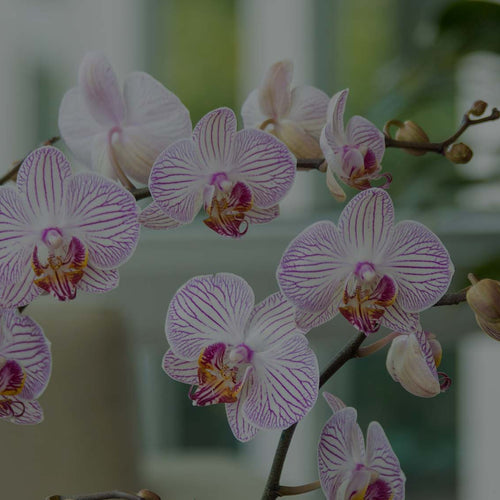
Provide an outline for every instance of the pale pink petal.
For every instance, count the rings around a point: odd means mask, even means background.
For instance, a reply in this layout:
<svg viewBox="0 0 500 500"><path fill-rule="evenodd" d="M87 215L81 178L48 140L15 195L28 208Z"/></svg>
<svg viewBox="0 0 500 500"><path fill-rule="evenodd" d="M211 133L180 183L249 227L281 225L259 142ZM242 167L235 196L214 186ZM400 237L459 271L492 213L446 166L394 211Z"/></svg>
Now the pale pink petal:
<svg viewBox="0 0 500 500"><path fill-rule="evenodd" d="M268 349L275 344L292 335L297 332L297 327L295 321L295 307L280 293L275 293L256 305L250 317L246 328L245 343L253 350L260 351Z"/></svg>
<svg viewBox="0 0 500 500"><path fill-rule="evenodd" d="M291 95L290 86L293 74L293 62L286 60L273 64L266 72L262 84L259 88L259 105L262 112L277 121L288 114L291 104Z"/></svg>
<svg viewBox="0 0 500 500"><path fill-rule="evenodd" d="M14 360L20 364L26 376L23 388L18 397L22 399L29 400L39 397L48 384L51 372L51 359L50 344L46 338L40 326L27 316L19 314L16 310L3 312L1 319L0 346L0 355L9 360Z"/></svg>
<svg viewBox="0 0 500 500"><path fill-rule="evenodd" d="M250 223L255 224L267 223L273 220L279 216L280 212L279 205L275 205L269 208L262 208L254 207L245 213L245 217Z"/></svg>
<svg viewBox="0 0 500 500"><path fill-rule="evenodd" d="M345 252L339 232L333 223L328 221L324 221L313 224L297 236L289 245L282 258L277 271L277 279L282 292L290 300L300 309L304 309L311 312L319 312L329 308L338 297L337 290L350 271L346 261L348 257Z"/></svg>
<svg viewBox="0 0 500 500"><path fill-rule="evenodd" d="M431 306L438 301L448 288L455 270L447 250L437 236L420 223L412 221L405 221L397 224L394 228L389 246L386 248L385 255L382 260L384 272L392 277L398 283L398 301L404 310L411 312L421 311Z"/></svg>
<svg viewBox="0 0 500 500"><path fill-rule="evenodd" d="M393 205L390 197L384 189L374 188L363 191L354 197L344 209L339 219L338 230L354 262L370 261L376 263L379 259L390 238L393 223L394 213Z"/></svg>
<svg viewBox="0 0 500 500"><path fill-rule="evenodd" d="M346 128L347 143L358 146L364 146L372 150L378 162L380 163L385 151L385 141L383 133L372 123L368 120L360 116L353 116L349 121Z"/></svg>
<svg viewBox="0 0 500 500"><path fill-rule="evenodd" d="M142 210L139 216L139 222L144 226L151 229L169 229L177 227L181 225L181 223L170 217L163 212L156 202L153 201L152 203Z"/></svg>
<svg viewBox="0 0 500 500"><path fill-rule="evenodd" d="M327 112L327 121L330 126L327 132L327 140L333 139L342 143L346 143L346 139L344 131L344 116L346 101L349 93L349 89L344 89L344 90L337 92L331 99L328 105Z"/></svg>
<svg viewBox="0 0 500 500"><path fill-rule="evenodd" d="M266 115L261 111L259 101L259 89L254 89L248 96L243 104L241 111L241 116L242 116L244 128L259 128L263 122L270 118L268 115Z"/></svg>
<svg viewBox="0 0 500 500"><path fill-rule="evenodd" d="M97 268L90 264L86 268L83 276L76 286L80 290L90 293L103 293L111 290L117 287L119 283L119 274L117 269L104 270Z"/></svg>
<svg viewBox="0 0 500 500"><path fill-rule="evenodd" d="M115 74L108 60L104 54L97 52L90 52L85 55L79 68L78 81L79 79L79 89L90 113L95 120L100 124L104 126L110 126L119 125L123 119L125 114L125 109L118 82Z"/></svg>
<svg viewBox="0 0 500 500"><path fill-rule="evenodd" d="M243 408L248 396L248 394L253 383L252 378L252 373L248 373L246 382L243 386L239 395L238 400L234 403L229 403L225 405L228 422L234 436L241 442L247 442L253 438L259 430L259 428L253 425L246 416Z"/></svg>
<svg viewBox="0 0 500 500"><path fill-rule="evenodd" d="M237 123L235 114L230 108L218 108L204 116L197 124L193 131L193 139L197 147L201 159L209 170L213 173L230 170L232 166L233 148L234 135L236 134Z"/></svg>
<svg viewBox="0 0 500 500"><path fill-rule="evenodd" d="M346 406L344 402L337 397L330 393L325 391L324 393L323 391L323 396L333 413L335 413L345 408L346 408Z"/></svg>
<svg viewBox="0 0 500 500"><path fill-rule="evenodd" d="M162 84L146 73L134 72L126 77L124 84L124 97L126 109L126 116L123 126L123 133L121 137L122 147L116 149L120 166L128 175L142 183L147 183L150 171L154 161L162 151L177 140L191 136L192 128L189 112L176 95L165 88Z"/></svg>
<svg viewBox="0 0 500 500"><path fill-rule="evenodd" d="M6 284L17 282L27 266L31 257L35 243L40 236L40 232L33 223L33 216L24 201L17 191L9 186L0 187L0 283Z"/></svg>
<svg viewBox="0 0 500 500"><path fill-rule="evenodd" d="M37 424L43 421L43 411L41 406L37 400L29 401L24 401L17 398L8 398L10 405L6 406L4 401L0 401L0 417L12 423L23 425L32 425Z"/></svg>
<svg viewBox="0 0 500 500"><path fill-rule="evenodd" d="M177 291L170 304L167 315L166 328L167 339L175 354L187 360L197 360L203 348L218 342L230 343L234 345L242 342L244 329L254 305L254 295L252 289L242 278L230 273L222 273L214 275L199 276L190 280Z"/></svg>
<svg viewBox="0 0 500 500"><path fill-rule="evenodd" d="M210 172L205 164L200 160L195 143L189 139L178 141L161 153L154 164L150 175L149 186L153 199L165 214L182 223L190 223L203 205L203 189L205 185L209 184Z"/></svg>
<svg viewBox="0 0 500 500"><path fill-rule="evenodd" d="M330 192L335 199L340 202L344 202L346 198L346 195L344 191L337 181L335 177L333 172L333 168L328 167L326 174L326 180L327 186Z"/></svg>
<svg viewBox="0 0 500 500"><path fill-rule="evenodd" d="M35 275L30 262L31 256L25 262L22 273L20 276L19 280L13 283L0 286L0 307L5 308L20 307L28 304L33 301L36 297L42 293L42 289L34 284Z"/></svg>
<svg viewBox="0 0 500 500"><path fill-rule="evenodd" d="M344 143L333 136L331 128L331 123L327 123L323 129L320 136L320 147L326 162L331 170L338 175L341 175L342 171L342 167L343 147Z"/></svg>
<svg viewBox="0 0 500 500"><path fill-rule="evenodd" d="M114 269L129 259L136 247L139 235L138 210L133 195L114 182L100 176L89 173L81 173L72 177L67 184L67 190L65 200L65 211L67 215L67 222L64 227L67 232L81 240L89 252L89 264L104 269Z"/></svg>
<svg viewBox="0 0 500 500"><path fill-rule="evenodd" d="M312 86L300 86L292 89L291 107L287 119L293 121L299 125L307 132L318 140L322 130L326 123L327 119L327 111L329 102L329 98L326 93Z"/></svg>
<svg viewBox="0 0 500 500"><path fill-rule="evenodd" d="M91 156L91 167L98 173L110 179L117 180L118 176L115 168L111 160L110 145L107 135L98 135L95 136L91 146L92 147Z"/></svg>
<svg viewBox="0 0 500 500"><path fill-rule="evenodd" d="M69 90L64 95L59 109L58 124L61 135L68 147L77 159L90 168L92 165L92 154L93 144L96 136L100 136L107 142L108 129L94 120L88 108L78 87Z"/></svg>
<svg viewBox="0 0 500 500"><path fill-rule="evenodd" d="M357 464L362 462L365 453L364 446L364 440L360 428L356 421L357 413L354 408L348 407L336 412L327 422L321 432L318 450L318 466L321 485L324 492L328 499L337 499L336 494L341 486L351 475Z"/></svg>
<svg viewBox="0 0 500 500"><path fill-rule="evenodd" d="M180 358L175 355L171 349L164 354L162 365L164 372L173 379L180 382L192 385L198 384L198 359L189 361Z"/></svg>
<svg viewBox="0 0 500 500"><path fill-rule="evenodd" d="M392 448L382 428L378 422L371 422L368 427L367 436L366 459L366 466L378 473L378 478L386 482L390 485L392 492L391 500L404 500L405 494L405 476L401 469L399 461Z"/></svg>
<svg viewBox="0 0 500 500"><path fill-rule="evenodd" d="M252 424L261 428L272 429L281 429L286 428L302 419L310 410L316 401L318 393L319 375L318 363L314 352L309 348L307 340L303 334L299 333L281 337L283 341L274 343L270 349L262 352L254 352L252 362L254 369L254 383L243 408L246 415ZM278 337L284 333L278 330L273 334Z"/></svg>
<svg viewBox="0 0 500 500"><path fill-rule="evenodd" d="M416 313L412 313L404 311L399 301L399 297L397 297L395 302L391 305L385 308L385 312L380 319L380 324L392 330L406 333L414 331L419 325L419 315Z"/></svg>
<svg viewBox="0 0 500 500"><path fill-rule="evenodd" d="M53 219L61 214L62 202L65 185L68 179L72 174L70 165L68 161L61 151L51 146L46 146L37 149L28 155L21 166L18 173L17 180L18 190L25 195L29 207L34 215L41 216L48 215Z"/></svg>
<svg viewBox="0 0 500 500"><path fill-rule="evenodd" d="M293 184L296 172L296 160L285 145L271 135L261 131L252 129L247 129L237 132L234 143L234 156L232 172L236 179L246 183L252 190L254 204L261 208L269 208L281 201L288 192Z"/></svg>

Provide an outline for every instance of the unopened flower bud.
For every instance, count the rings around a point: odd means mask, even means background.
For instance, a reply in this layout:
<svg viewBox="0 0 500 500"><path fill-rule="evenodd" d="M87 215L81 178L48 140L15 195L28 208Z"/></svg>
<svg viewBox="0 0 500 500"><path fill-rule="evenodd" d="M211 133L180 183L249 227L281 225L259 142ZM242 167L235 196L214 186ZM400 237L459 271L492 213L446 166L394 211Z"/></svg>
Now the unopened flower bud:
<svg viewBox="0 0 500 500"><path fill-rule="evenodd" d="M445 153L446 158L447 158L452 162L456 164L464 164L468 163L471 159L473 155L472 151L466 144L462 143L457 143L450 146Z"/></svg>
<svg viewBox="0 0 500 500"><path fill-rule="evenodd" d="M399 141L412 142L429 143L429 138L425 131L417 124L412 121L408 120L403 123L399 125L395 135L395 139ZM425 150L413 149L403 149L408 153L417 156L425 155L426 151Z"/></svg>
<svg viewBox="0 0 500 500"><path fill-rule="evenodd" d="M469 275L469 278L473 284L467 292L466 297L468 304L475 313L477 323L483 331L496 340L500 340L500 282L492 279L485 279L478 281L473 276Z"/></svg>
<svg viewBox="0 0 500 500"><path fill-rule="evenodd" d="M476 100L473 104L469 111L469 113L475 116L481 116L485 111L487 106L487 102L480 100Z"/></svg>
<svg viewBox="0 0 500 500"><path fill-rule="evenodd" d="M137 494L137 495L145 500L161 500L159 496L151 491L150 490L142 489Z"/></svg>

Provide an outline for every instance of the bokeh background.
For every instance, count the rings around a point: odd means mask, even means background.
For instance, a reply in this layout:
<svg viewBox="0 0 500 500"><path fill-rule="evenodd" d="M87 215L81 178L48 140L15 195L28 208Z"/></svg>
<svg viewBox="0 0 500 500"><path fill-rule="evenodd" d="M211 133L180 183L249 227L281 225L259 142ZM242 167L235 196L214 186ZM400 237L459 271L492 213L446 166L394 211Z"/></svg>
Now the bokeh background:
<svg viewBox="0 0 500 500"><path fill-rule="evenodd" d="M0 0L0 146L3 170L57 132L58 107L65 91L76 85L78 65L87 50L103 50L120 78L137 69L149 72L180 97L190 111L193 123L215 107L229 106L238 113L248 92L259 85L266 68L278 59L294 60L294 83L317 85L330 95L349 86L348 115L363 114L381 128L391 118L416 120L436 142L451 135L474 99L500 106L500 6L499 2L425 0ZM144 230L136 254L121 270L121 287L102 297L82 295L69 305L38 298L27 310L42 326L52 343L54 358L52 381L41 399L46 421L31 429L0 422L2 498L37 500L54 493L73 494L120 488L132 491L145 487L155 490L166 500L259 499L279 434L264 431L248 445L237 444L228 427L223 407L193 408L187 396L187 386L171 381L160 368L165 349L164 320L169 301L179 286L195 275L225 271L240 274L254 287L258 301L276 290L275 269L288 242L313 221L337 218L341 208L330 196L320 172L299 173L294 189L282 205L282 216L268 225L253 227L241 241L227 241L208 231L201 222L169 232ZM500 409L500 346L479 332L466 305L429 310L421 316L424 327L437 335L444 349L442 368L454 379L450 391L428 401L413 397L392 381L385 368L385 352L347 364L325 388L357 408L361 427L376 419L383 425L407 475L407 500L495 500L500 498L500 435L497 422ZM395 176L391 189L398 219L418 219L438 233L449 249L457 269L451 289L466 287L466 273L473 271L480 276L500 277L500 123L490 123L470 129L462 138L476 153L468 165L459 167L438 156L411 157L402 151L387 150L383 168ZM330 413L322 399L300 425L283 473L283 484L297 485L317 479L315 458L318 435ZM341 317L308 334L323 366L354 333ZM320 491L296 498L323 499Z"/></svg>

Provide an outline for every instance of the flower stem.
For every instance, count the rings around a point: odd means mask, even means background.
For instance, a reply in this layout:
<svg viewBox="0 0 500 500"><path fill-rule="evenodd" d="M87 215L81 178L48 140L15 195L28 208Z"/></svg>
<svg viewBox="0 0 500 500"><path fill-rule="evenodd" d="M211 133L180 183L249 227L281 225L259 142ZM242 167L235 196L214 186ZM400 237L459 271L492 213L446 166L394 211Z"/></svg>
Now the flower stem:
<svg viewBox="0 0 500 500"><path fill-rule="evenodd" d="M26 157L26 156L21 160L16 161L12 164L12 168L4 175L0 179L0 185L4 184L10 180L15 180L20 167ZM42 143L42 146L48 146L53 144L60 140L60 136L55 136Z"/></svg>
<svg viewBox="0 0 500 500"><path fill-rule="evenodd" d="M280 494L281 489L279 483L287 453L294 433L297 425L296 423L281 433L280 439L276 450L271 469L262 498L262 500L275 500ZM355 357L359 347L367 337L362 331L354 339L347 343L322 372L320 376L319 387L321 388L348 360Z"/></svg>
<svg viewBox="0 0 500 500"><path fill-rule="evenodd" d="M46 498L46 500L110 500L114 499L119 500L144 500L144 497L119 491L117 490L111 491L96 493L85 495L69 496L59 495L53 495Z"/></svg>
<svg viewBox="0 0 500 500"><path fill-rule="evenodd" d="M321 487L319 480L310 483L298 486L280 486L279 491L279 496L290 496L317 490Z"/></svg>

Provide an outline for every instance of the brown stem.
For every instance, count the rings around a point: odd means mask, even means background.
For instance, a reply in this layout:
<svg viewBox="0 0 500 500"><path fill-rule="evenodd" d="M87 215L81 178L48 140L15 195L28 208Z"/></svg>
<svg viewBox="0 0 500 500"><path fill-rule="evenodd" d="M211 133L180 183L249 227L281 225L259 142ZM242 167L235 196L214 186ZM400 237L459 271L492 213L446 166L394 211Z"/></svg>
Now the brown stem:
<svg viewBox="0 0 500 500"><path fill-rule="evenodd" d="M441 306L456 305L466 301L466 295L468 288L465 289L458 292L447 293L433 306Z"/></svg>
<svg viewBox="0 0 500 500"><path fill-rule="evenodd" d="M421 142L399 141L385 134L385 143L386 147L402 148L407 149L413 149L431 152L444 155L448 146L452 144L471 126L490 121L496 120L500 118L500 112L497 108L493 108L490 115L481 118L471 119L469 113L464 114L460 127L454 134L447 139L441 142Z"/></svg>
<svg viewBox="0 0 500 500"><path fill-rule="evenodd" d="M16 161L12 164L12 168L4 175L0 179L0 185L4 184L10 180L15 180L20 167L26 157L26 156L21 160ZM60 140L60 136L55 136L42 143L42 146L46 146L51 145L55 143Z"/></svg>
<svg viewBox="0 0 500 500"><path fill-rule="evenodd" d="M69 496L59 495L53 495L46 498L45 500L110 500L114 499L119 500L145 500L145 497L134 494L125 493L117 490L111 491L96 493L85 495Z"/></svg>
<svg viewBox="0 0 500 500"><path fill-rule="evenodd" d="M280 486L278 494L281 496L289 496L296 495L313 491L318 490L321 486L319 481L315 481L310 483L298 486Z"/></svg>
<svg viewBox="0 0 500 500"><path fill-rule="evenodd" d="M262 498L262 500L275 500L280 494L280 488L279 483L287 453L297 424L295 424L282 432L280 438L271 469ZM366 338L365 334L361 332L352 340L344 346L320 375L319 387L321 388L348 360L355 357L359 347Z"/></svg>

